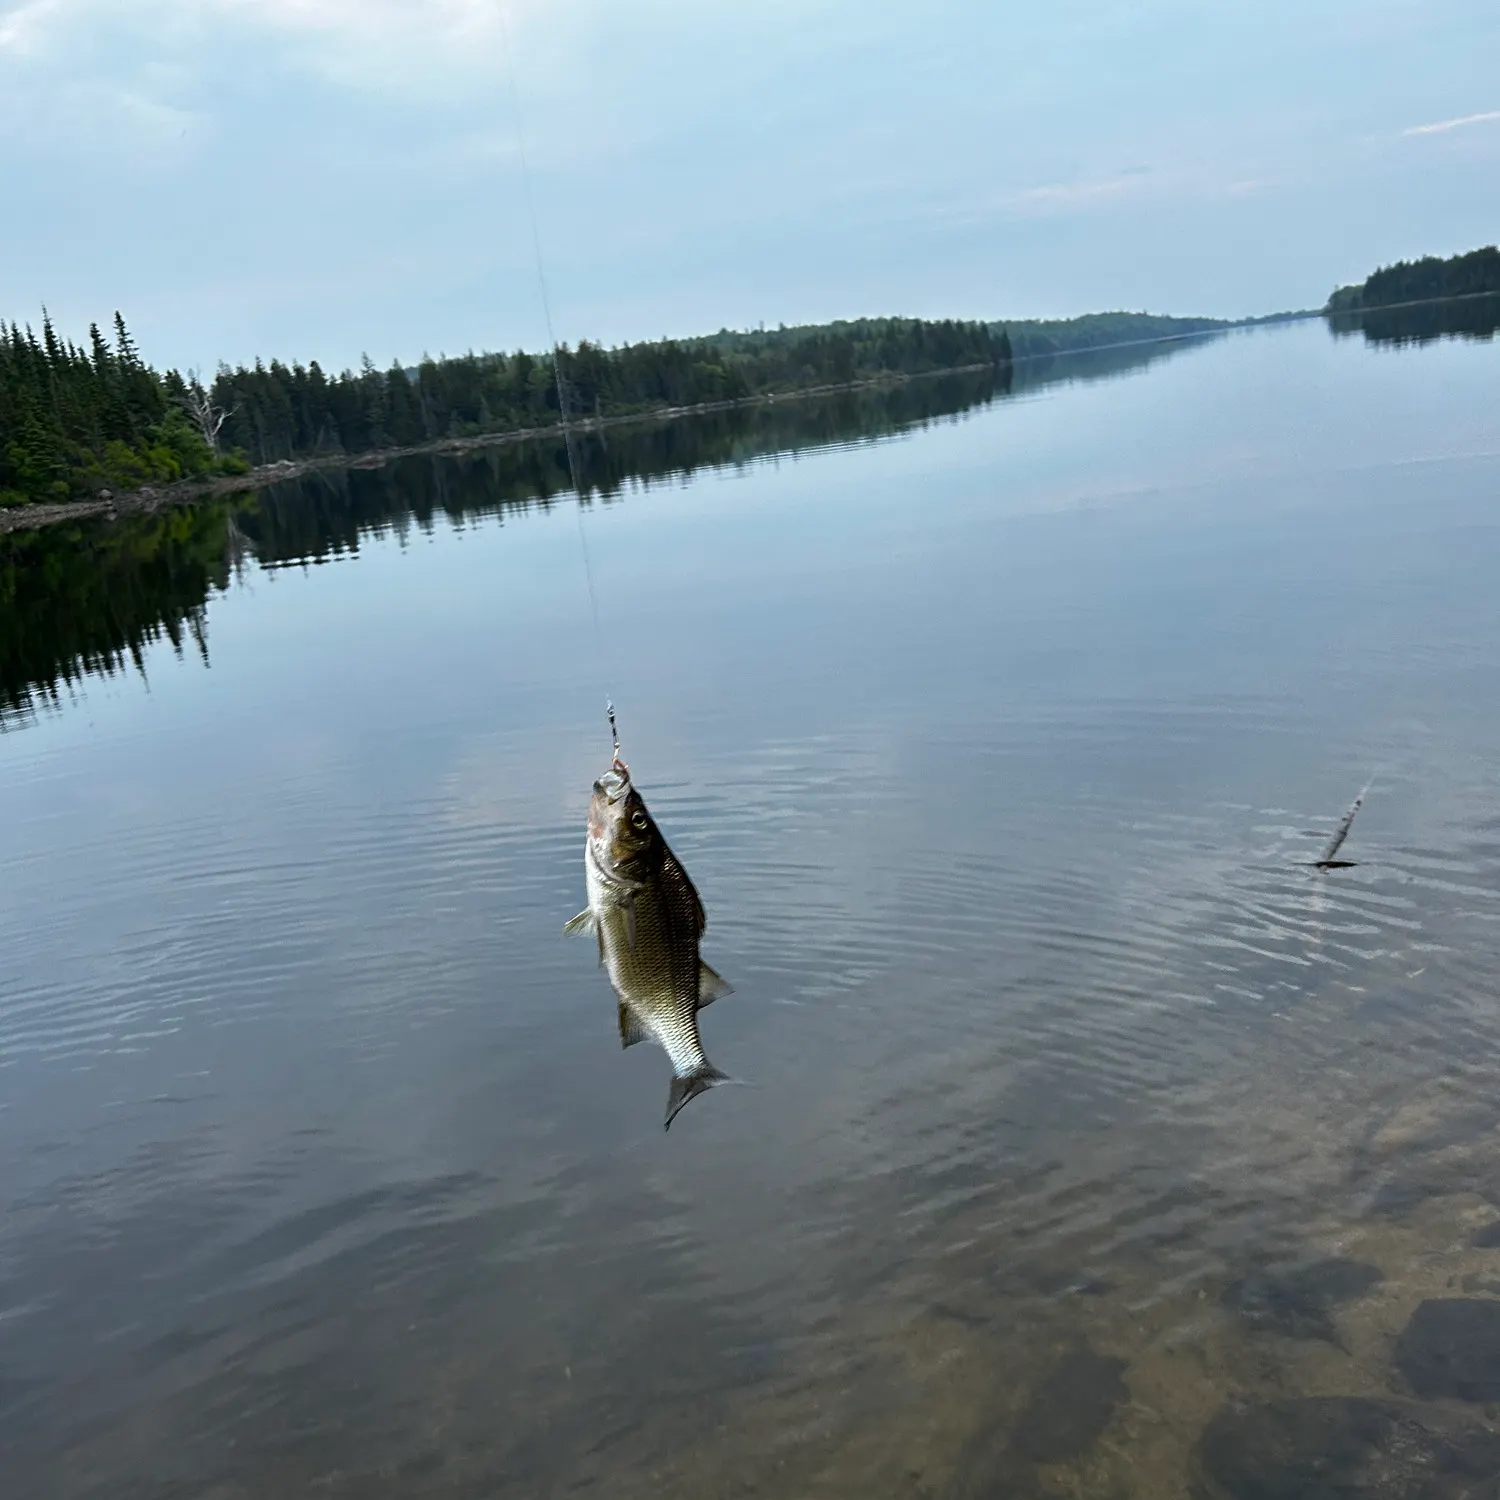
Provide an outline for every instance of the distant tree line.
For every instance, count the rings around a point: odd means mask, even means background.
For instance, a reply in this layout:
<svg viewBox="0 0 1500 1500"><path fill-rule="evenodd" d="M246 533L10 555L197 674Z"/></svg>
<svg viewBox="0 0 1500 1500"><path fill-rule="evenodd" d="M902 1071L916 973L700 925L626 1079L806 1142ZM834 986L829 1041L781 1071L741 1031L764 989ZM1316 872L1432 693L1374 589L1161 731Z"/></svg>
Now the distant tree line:
<svg viewBox="0 0 1500 1500"><path fill-rule="evenodd" d="M66 499L307 457L364 454L445 439L556 425L560 417L558 373L570 417L620 416L958 369L1010 370L1014 358L1044 359L1066 352L1208 332L1225 325L1215 320L1109 313L1061 321L1005 325L963 320L866 319L632 344L610 349L587 341L546 356L527 353L472 354L380 370L366 357L360 369L329 375L317 362L221 367L209 387L172 369L161 375L143 362L122 318L116 313L112 341L91 327L87 348L61 341L46 316L40 329L0 324L0 503Z"/></svg>
<svg viewBox="0 0 1500 1500"><path fill-rule="evenodd" d="M48 317L40 331L0 323L0 504L69 499L271 462L328 454L356 455L443 439L557 424L561 410L551 354L471 354L380 370L367 357L359 370L329 375L317 363L221 368L209 388L172 370L160 375L144 363L118 313L112 344L93 326L87 349L59 340ZM615 416L966 367L1007 368L1012 360L1008 336L981 322L889 318L636 344L610 349L588 342L559 350L558 365L571 417Z"/></svg>
<svg viewBox="0 0 1500 1500"><path fill-rule="evenodd" d="M1117 311L1084 315L1067 319L1018 321L1004 325L1017 360L1033 360L1114 347L1161 342L1222 331L1232 326L1228 320L1193 317L1178 317Z"/></svg>
<svg viewBox="0 0 1500 1500"><path fill-rule="evenodd" d="M713 337L636 344L610 349L588 342L559 348L555 374L551 357L525 353L468 355L379 370L367 357L360 371L328 376L317 363L220 369L211 399L227 416L222 435L256 464L328 453L352 455L450 438L555 425L561 416L556 374L560 374L570 418L626 415L869 380L974 366L992 369L1012 362L1008 338L980 322L928 321L895 318L746 333L721 332Z"/></svg>
<svg viewBox="0 0 1500 1500"><path fill-rule="evenodd" d="M735 332L606 348L586 341L552 356L525 353L471 354L379 370L367 356L359 370L329 375L317 362L221 367L210 385L171 369L160 375L143 361L118 312L111 341L91 326L87 348L62 341L45 315L40 330L0 323L0 504L67 499L315 456L358 455L452 438L557 425L559 372L570 417L622 416L957 369L991 370L1008 386L1013 358L1044 361L1059 354L1211 331L1224 325L1215 320L1112 313L1061 321L1005 325L975 321L886 318Z"/></svg>
<svg viewBox="0 0 1500 1500"><path fill-rule="evenodd" d="M0 504L72 499L301 458L351 456L452 438L557 426L560 407L551 354L470 354L380 370L366 357L359 370L328 375L317 362L221 368L209 386L171 369L161 375L145 364L118 312L111 341L92 326L85 349L61 340L45 315L40 330L0 323ZM1008 390L1016 360L1029 382L1061 355L1092 351L1098 357L1226 327L1220 320L1106 312L1071 319L1004 324L957 320L863 319L604 348L589 342L559 349L558 362L570 417L616 417L962 369L988 371Z"/></svg>
<svg viewBox="0 0 1500 1500"><path fill-rule="evenodd" d="M1448 258L1428 257L1377 269L1361 284L1338 288L1331 295L1325 310L1331 315L1428 300L1500 292L1500 249L1493 245Z"/></svg>

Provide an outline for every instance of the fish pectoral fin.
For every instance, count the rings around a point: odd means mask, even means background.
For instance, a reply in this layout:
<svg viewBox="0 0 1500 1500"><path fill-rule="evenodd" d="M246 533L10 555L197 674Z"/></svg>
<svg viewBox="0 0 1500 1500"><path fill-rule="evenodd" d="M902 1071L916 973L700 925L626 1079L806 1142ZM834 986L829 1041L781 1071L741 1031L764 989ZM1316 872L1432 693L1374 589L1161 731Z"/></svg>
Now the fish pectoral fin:
<svg viewBox="0 0 1500 1500"><path fill-rule="evenodd" d="M627 940L628 947L633 951L636 945L636 935L637 931L635 903L633 895L627 899L624 909Z"/></svg>
<svg viewBox="0 0 1500 1500"><path fill-rule="evenodd" d="M648 1033L636 1013L621 999L618 1003L618 1023L622 1050L645 1040Z"/></svg>
<svg viewBox="0 0 1500 1500"><path fill-rule="evenodd" d="M733 993L733 987L727 981L705 962L700 959L699 968L697 1008L701 1010L718 998Z"/></svg>
<svg viewBox="0 0 1500 1500"><path fill-rule="evenodd" d="M568 935L580 935L592 933L597 929L597 920L591 910L585 909L566 922L563 927L563 934Z"/></svg>

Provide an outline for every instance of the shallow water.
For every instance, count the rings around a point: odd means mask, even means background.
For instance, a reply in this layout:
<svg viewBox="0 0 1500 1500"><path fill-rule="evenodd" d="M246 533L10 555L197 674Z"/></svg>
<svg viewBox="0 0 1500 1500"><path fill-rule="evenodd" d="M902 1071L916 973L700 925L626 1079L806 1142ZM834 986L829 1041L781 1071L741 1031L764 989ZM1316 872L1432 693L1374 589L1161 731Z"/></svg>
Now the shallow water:
<svg viewBox="0 0 1500 1500"><path fill-rule="evenodd" d="M822 433L812 447L635 486L586 512L606 657L595 654L573 503L455 505L426 530L397 523L464 479L429 465L384 474L381 504L270 494L237 518L241 564L167 570L185 595L182 640L114 642L49 705L42 676L0 743L0 1437L10 1493L43 1496L917 1495L1244 1496L1318 1492L1234 1466L1270 1425L1367 1465L1340 1493L1410 1495L1380 1408L1301 1399L1395 1400L1436 1495L1460 1495L1500 1425L1482 1387L1431 1388L1423 1300L1500 1295L1500 1248L1473 1243L1500 1215L1500 361L1484 341L1381 347L1312 323L1194 344L1136 373L953 402L959 420ZM612 998L590 947L559 936L582 901L581 830L589 783L605 762L604 689L615 692L634 774L707 903L706 957L737 989L702 1018L708 1056L753 1087L714 1090L661 1132L669 1069L655 1047L619 1051ZM1358 789L1375 777L1337 873L1307 868Z"/></svg>

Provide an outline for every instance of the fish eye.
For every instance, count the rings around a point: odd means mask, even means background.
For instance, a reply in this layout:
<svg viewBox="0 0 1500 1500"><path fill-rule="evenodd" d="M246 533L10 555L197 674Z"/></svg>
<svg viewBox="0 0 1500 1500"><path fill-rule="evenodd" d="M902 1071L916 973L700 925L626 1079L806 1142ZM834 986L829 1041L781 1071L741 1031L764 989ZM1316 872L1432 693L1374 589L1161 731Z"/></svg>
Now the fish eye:
<svg viewBox="0 0 1500 1500"><path fill-rule="evenodd" d="M639 810L632 813L631 820L634 825L637 829L644 830L647 825L647 819L645 813Z"/></svg>

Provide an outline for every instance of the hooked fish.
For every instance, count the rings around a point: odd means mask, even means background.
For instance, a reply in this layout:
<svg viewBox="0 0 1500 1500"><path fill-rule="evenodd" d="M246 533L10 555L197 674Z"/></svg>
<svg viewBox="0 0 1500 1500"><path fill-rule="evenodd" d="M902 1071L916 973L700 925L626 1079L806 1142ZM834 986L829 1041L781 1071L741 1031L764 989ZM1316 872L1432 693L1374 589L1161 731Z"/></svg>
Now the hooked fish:
<svg viewBox="0 0 1500 1500"><path fill-rule="evenodd" d="M730 1078L707 1060L699 1036L697 1013L732 987L699 957L699 943L707 922L703 905L683 866L668 846L617 754L608 770L593 785L585 850L587 908L564 925L566 934L595 933L601 961L616 993L621 1046L627 1048L650 1036L664 1048L673 1066L664 1129L690 1100Z"/></svg>

